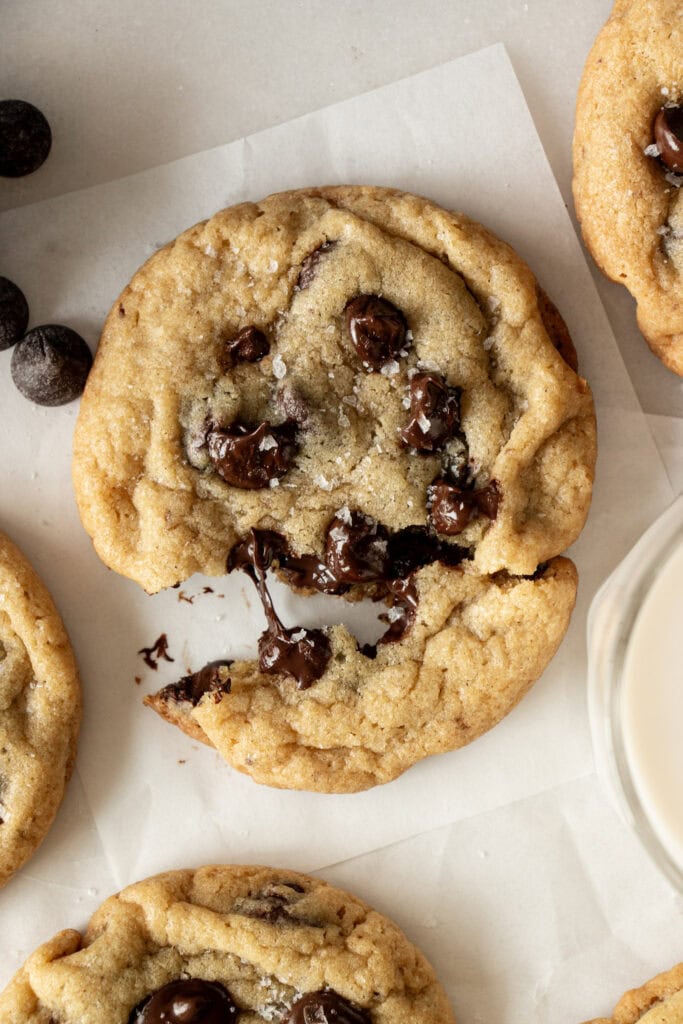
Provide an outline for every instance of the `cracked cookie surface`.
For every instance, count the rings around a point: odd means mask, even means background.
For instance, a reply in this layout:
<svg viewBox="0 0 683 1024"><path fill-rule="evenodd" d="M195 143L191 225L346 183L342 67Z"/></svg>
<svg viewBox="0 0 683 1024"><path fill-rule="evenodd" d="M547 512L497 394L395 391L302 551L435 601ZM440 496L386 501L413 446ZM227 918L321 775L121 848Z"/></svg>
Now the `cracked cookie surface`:
<svg viewBox="0 0 683 1024"><path fill-rule="evenodd" d="M222 211L178 238L141 268L110 313L80 409L74 444L74 480L81 517L105 563L154 592L200 571L221 575L227 567L247 570L259 589L270 625L259 643L259 662L235 664L198 682L191 676L147 701L165 717L218 749L233 766L270 785L341 792L362 789L393 778L422 757L461 746L501 720L542 672L565 632L575 599L576 571L560 553L581 531L589 506L595 457L595 422L590 389L575 371L575 352L562 319L517 254L479 225L415 196L375 187L338 187L285 193ZM264 573L272 567L294 588L385 601L388 629L376 648L361 650L344 626L318 631L283 628L268 594Z"/></svg>
<svg viewBox="0 0 683 1024"><path fill-rule="evenodd" d="M621 998L610 1018L599 1018L585 1024L683 1024L683 963L658 975L640 987L629 991Z"/></svg>
<svg viewBox="0 0 683 1024"><path fill-rule="evenodd" d="M0 885L4 884L34 851L44 837L56 813L73 766L80 715L80 689L74 656L62 622L51 598L43 584L16 546L0 532Z"/></svg>
<svg viewBox="0 0 683 1024"><path fill-rule="evenodd" d="M353 896L306 875L267 868L220 866L162 874L131 886L107 900L92 918L84 935L66 930L36 950L0 996L0 1013L4 1024L148 1024L164 1020L172 1024L235 1020L242 1024L303 1024L314 1020L353 1024L455 1024L448 1001L429 964L395 924ZM209 1014L214 1005L221 1007L215 1018ZM173 1014L174 996L181 1014ZM192 1013L193 999L199 1011Z"/></svg>
<svg viewBox="0 0 683 1024"><path fill-rule="evenodd" d="M636 300L639 327L655 354L673 371L683 375L683 200L681 192L683 161L679 166L675 158L678 148L683 155L683 136L660 131L662 117L671 118L683 103L683 6L679 0L617 0L610 18L598 36L588 58L578 94L573 151L575 204L584 239L596 262L609 278L626 286Z"/></svg>

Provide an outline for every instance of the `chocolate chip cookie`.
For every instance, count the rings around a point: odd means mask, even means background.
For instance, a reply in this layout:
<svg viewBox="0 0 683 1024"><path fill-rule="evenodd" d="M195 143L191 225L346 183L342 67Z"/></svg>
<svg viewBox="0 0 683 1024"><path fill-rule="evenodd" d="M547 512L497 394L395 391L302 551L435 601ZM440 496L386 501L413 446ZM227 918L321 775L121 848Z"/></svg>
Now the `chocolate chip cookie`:
<svg viewBox="0 0 683 1024"><path fill-rule="evenodd" d="M44 837L56 813L73 766L80 715L80 689L74 656L61 619L45 587L16 547L0 532L0 887L28 859Z"/></svg>
<svg viewBox="0 0 683 1024"><path fill-rule="evenodd" d="M269 624L259 643L259 663L209 665L150 700L158 712L219 749L234 766L271 785L338 791L361 789L394 777L422 756L462 745L496 723L517 702L552 657L566 628L575 597L576 570L557 555L577 537L588 511L595 455L595 423L590 390L575 371L575 353L563 321L521 260L481 226L414 196L380 188L344 187L285 193L223 211L160 251L137 273L108 318L80 410L75 438L74 479L81 516L103 561L153 592L194 574L246 570L257 586ZM376 646L361 649L344 626L325 630L284 628L266 587L269 568L296 589L383 601L387 629Z"/></svg>
<svg viewBox="0 0 683 1024"><path fill-rule="evenodd" d="M611 279L626 286L636 300L639 327L653 351L672 371L683 375L683 201L680 189L683 179L683 9L680 0L617 0L609 20L598 36L588 58L578 94L574 143L574 197L584 239L598 265Z"/></svg>
<svg viewBox="0 0 683 1024"><path fill-rule="evenodd" d="M586 1024L653 1024L683 1024L683 963L670 970L662 973L638 988L627 992L618 1003L611 1018L600 1018Z"/></svg>
<svg viewBox="0 0 683 1024"><path fill-rule="evenodd" d="M306 875L266 868L221 866L163 874L131 886L105 902L92 918L84 936L67 930L36 950L0 997L0 1016L5 1024L210 1024L273 1022L277 1024L455 1024L447 999L429 964L395 924L352 896Z"/></svg>

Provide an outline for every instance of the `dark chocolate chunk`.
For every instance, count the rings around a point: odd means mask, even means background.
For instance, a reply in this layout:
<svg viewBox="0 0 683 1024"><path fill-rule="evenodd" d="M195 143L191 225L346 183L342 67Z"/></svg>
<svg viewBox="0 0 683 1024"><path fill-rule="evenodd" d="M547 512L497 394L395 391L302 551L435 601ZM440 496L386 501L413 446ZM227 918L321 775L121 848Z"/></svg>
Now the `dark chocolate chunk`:
<svg viewBox="0 0 683 1024"><path fill-rule="evenodd" d="M388 543L389 534L386 528L370 517L358 511L352 511L345 507L337 513L327 530L325 559L327 566L335 579L342 583L367 583L386 579L389 568Z"/></svg>
<svg viewBox="0 0 683 1024"><path fill-rule="evenodd" d="M501 493L498 481L492 480L486 486L477 491L473 492L474 499L476 506L480 512L492 520L496 519L501 498Z"/></svg>
<svg viewBox="0 0 683 1024"><path fill-rule="evenodd" d="M375 295L361 295L349 301L345 309L347 327L354 347L361 360L374 371L380 371L384 365L399 356L405 345L407 325L403 313L387 300Z"/></svg>
<svg viewBox="0 0 683 1024"><path fill-rule="evenodd" d="M187 979L168 983L141 1001L131 1012L128 1024L226 1024L237 1020L240 1012L226 988L218 982L199 979Z"/></svg>
<svg viewBox="0 0 683 1024"><path fill-rule="evenodd" d="M14 348L11 361L11 374L16 387L28 399L43 406L58 406L72 401L82 394L92 363L92 355L85 341L76 332L65 326L51 324L32 328Z"/></svg>
<svg viewBox="0 0 683 1024"><path fill-rule="evenodd" d="M19 288L11 281L4 277L0 277L0 350L5 350L16 344L25 333L28 322L29 313L27 301Z"/></svg>
<svg viewBox="0 0 683 1024"><path fill-rule="evenodd" d="M225 342L221 363L224 370L229 369L236 364L241 362L254 363L259 361L269 352L270 344L264 333L252 324L241 329L235 337Z"/></svg>
<svg viewBox="0 0 683 1024"><path fill-rule="evenodd" d="M19 177L32 173L42 165L50 151L52 140L50 126L41 111L28 102L20 100L0 100L0 176Z"/></svg>
<svg viewBox="0 0 683 1024"><path fill-rule="evenodd" d="M431 504L430 519L438 533L450 536L460 534L468 524L473 515L478 512L492 519L496 518L501 495L499 485L494 481L477 491L467 490L440 478L430 487L429 496Z"/></svg>
<svg viewBox="0 0 683 1024"><path fill-rule="evenodd" d="M459 399L458 392L449 386L442 376L432 373L418 373L413 376L409 386L411 415L408 425L399 433L403 444L420 452L433 452L439 450L456 431L459 425Z"/></svg>
<svg viewBox="0 0 683 1024"><path fill-rule="evenodd" d="M304 290L312 283L318 272L318 268L321 261L325 254L336 245L336 241L327 241L313 251L303 260L297 281L296 286L299 290Z"/></svg>
<svg viewBox="0 0 683 1024"><path fill-rule="evenodd" d="M394 580L405 578L423 566L438 561L450 566L458 565L469 556L469 550L443 541L426 527L414 525L395 532L389 538L390 578Z"/></svg>
<svg viewBox="0 0 683 1024"><path fill-rule="evenodd" d="M653 126L654 141L659 151L659 157L664 165L670 170L678 174L683 173L683 106L666 106L660 109L655 118Z"/></svg>
<svg viewBox="0 0 683 1024"><path fill-rule="evenodd" d="M371 1018L368 1012L354 1005L332 990L325 990L317 992L306 993L294 1002L283 1024L371 1024Z"/></svg>
<svg viewBox="0 0 683 1024"><path fill-rule="evenodd" d="M229 694L231 689L231 682L228 671L233 661L229 660L216 660L208 663L196 672L183 677L177 682L164 687L158 695L166 699L189 702L196 707L207 692L219 694Z"/></svg>
<svg viewBox="0 0 683 1024"><path fill-rule="evenodd" d="M297 450L295 437L297 425L294 421L289 420L277 426L265 421L253 428L236 422L225 429L213 425L207 432L208 452L217 472L228 484L245 489L261 489L269 486L271 480L282 478L290 468Z"/></svg>
<svg viewBox="0 0 683 1024"><path fill-rule="evenodd" d="M259 664L261 671L272 674L281 673L293 676L297 681L297 689L307 689L322 676L331 656L331 648L329 639L323 630L298 627L287 629L280 623L277 629L267 629L258 640Z"/></svg>

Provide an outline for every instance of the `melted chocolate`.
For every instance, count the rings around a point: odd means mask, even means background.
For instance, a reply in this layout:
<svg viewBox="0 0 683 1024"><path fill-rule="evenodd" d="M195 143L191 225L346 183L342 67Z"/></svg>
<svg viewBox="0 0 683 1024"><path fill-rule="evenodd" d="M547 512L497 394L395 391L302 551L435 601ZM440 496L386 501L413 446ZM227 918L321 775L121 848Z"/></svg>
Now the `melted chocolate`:
<svg viewBox="0 0 683 1024"><path fill-rule="evenodd" d="M310 285L317 275L320 262L324 257L326 253L336 245L336 241L327 241L313 251L303 260L297 282L296 286L299 290L303 290L310 286Z"/></svg>
<svg viewBox="0 0 683 1024"><path fill-rule="evenodd" d="M331 649L328 637L321 629L285 628L276 612L266 584L265 574L275 555L274 549L270 541L270 531L251 530L248 539L235 546L230 553L227 565L228 572L236 568L247 571L257 588L268 623L267 628L258 640L260 671L273 674L284 673L295 677L299 689L305 689L322 676L331 656Z"/></svg>
<svg viewBox="0 0 683 1024"><path fill-rule="evenodd" d="M654 120L653 129L654 140L659 150L659 158L668 169L678 174L683 173L683 106L665 106L659 111Z"/></svg>
<svg viewBox="0 0 683 1024"><path fill-rule="evenodd" d="M258 328L253 325L248 325L241 329L235 337L226 341L222 359L222 369L228 369L240 362L254 363L259 361L269 352L270 344L264 333Z"/></svg>
<svg viewBox="0 0 683 1024"><path fill-rule="evenodd" d="M253 530L251 535L255 536L260 547L265 568L269 568L274 564L291 585L303 589L313 589L323 593L336 594L344 592L347 588L336 579L325 563L312 554L296 555L292 552L283 536L275 531ZM240 568L249 573L252 563L253 541L251 537L232 548L227 561L227 572Z"/></svg>
<svg viewBox="0 0 683 1024"><path fill-rule="evenodd" d="M283 1024L371 1024L371 1017L366 1011L352 1004L332 989L311 993L306 993L294 1002Z"/></svg>
<svg viewBox="0 0 683 1024"><path fill-rule="evenodd" d="M197 979L187 979L168 983L146 998L130 1013L129 1024L228 1024L237 1019L240 1012L226 988L221 983Z"/></svg>
<svg viewBox="0 0 683 1024"><path fill-rule="evenodd" d="M460 534L468 524L473 515L478 512L493 520L497 515L501 495L499 485L495 480L478 490L467 490L440 478L430 488L431 509L430 514L431 522L438 533L449 536Z"/></svg>
<svg viewBox="0 0 683 1024"><path fill-rule="evenodd" d="M229 660L216 660L209 663L196 672L181 678L178 682L168 685L161 690L159 696L177 701L187 701L197 706L206 692L211 692L222 695L230 693L231 687L231 681L226 671L233 662Z"/></svg>
<svg viewBox="0 0 683 1024"><path fill-rule="evenodd" d="M389 534L387 529L372 518L357 511L352 512L345 508L337 513L327 531L325 558L326 565L335 580L342 583L364 583L381 581L388 577L390 569L388 545Z"/></svg>
<svg viewBox="0 0 683 1024"><path fill-rule="evenodd" d="M399 433L403 444L420 452L433 452L439 450L457 432L459 425L459 396L457 391L449 386L441 375L430 373L419 373L414 375L410 383L410 419L408 425Z"/></svg>
<svg viewBox="0 0 683 1024"><path fill-rule="evenodd" d="M175 659L168 654L168 639L166 634L162 633L157 639L151 647L144 647L136 653L143 655L143 660L148 667L156 671L158 667L158 661L162 659L172 663Z"/></svg>
<svg viewBox="0 0 683 1024"><path fill-rule="evenodd" d="M243 489L261 489L269 486L271 480L282 478L290 468L297 450L295 437L297 426L293 419L276 426L264 421L253 429L237 422L226 428L211 426L207 433L208 452L216 470L227 483Z"/></svg>
<svg viewBox="0 0 683 1024"><path fill-rule="evenodd" d="M398 357L406 344L406 321L402 312L386 300L374 295L361 295L349 301L345 309L347 327L354 347L361 360L374 371L380 371L384 365Z"/></svg>
<svg viewBox="0 0 683 1024"><path fill-rule="evenodd" d="M272 566L278 569L292 585L330 593L342 593L353 583L373 584L373 599L387 601L389 609L383 618L390 624L379 643L389 643L399 641L412 625L417 607L417 590L411 575L421 567L437 560L453 567L468 557L468 550L441 540L426 527L414 526L392 533L370 517L344 508L337 513L328 528L324 563L314 555L295 556L283 536L274 531L252 530L247 539L235 545L228 556L227 571L241 569L249 574L257 587L268 622L268 627L259 640L259 664L262 671L272 673L284 672L297 678L299 688L307 688L323 674L331 654L329 641L324 631L284 627L276 614L266 585L265 571ZM376 647L368 645L360 649L368 658L376 655Z"/></svg>

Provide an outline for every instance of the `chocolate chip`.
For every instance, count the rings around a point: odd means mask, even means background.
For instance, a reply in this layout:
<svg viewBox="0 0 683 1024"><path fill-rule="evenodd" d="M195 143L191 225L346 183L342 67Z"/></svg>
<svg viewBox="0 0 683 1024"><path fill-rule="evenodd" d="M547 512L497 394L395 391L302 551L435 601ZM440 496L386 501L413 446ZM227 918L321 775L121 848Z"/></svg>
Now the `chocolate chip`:
<svg viewBox="0 0 683 1024"><path fill-rule="evenodd" d="M208 452L216 470L227 483L243 489L260 489L270 486L270 481L282 478L290 468L297 450L295 438L297 424L291 420L277 426L265 421L253 428L237 423L225 428L212 426L207 433Z"/></svg>
<svg viewBox="0 0 683 1024"><path fill-rule="evenodd" d="M320 262L326 253L336 245L336 241L327 241L310 253L302 262L296 286L300 290L307 289L317 275Z"/></svg>
<svg viewBox="0 0 683 1024"><path fill-rule="evenodd" d="M388 544L389 535L386 528L370 517L361 513L344 508L337 513L327 530L325 559L327 566L336 580L343 583L366 583L386 579L389 567Z"/></svg>
<svg viewBox="0 0 683 1024"><path fill-rule="evenodd" d="M231 690L231 680L229 676L229 669L232 664L231 660L216 660L208 663L196 672L183 677L177 682L164 687L159 693L160 697L180 702L188 702L195 706L199 704L202 698L206 693L229 694Z"/></svg>
<svg viewBox="0 0 683 1024"><path fill-rule="evenodd" d="M19 177L32 173L42 165L49 153L52 141L50 126L41 111L28 102L20 100L0 100L0 176Z"/></svg>
<svg viewBox="0 0 683 1024"><path fill-rule="evenodd" d="M76 332L65 326L51 324L32 328L14 348L11 361L11 373L15 385L26 398L40 405L49 406L58 406L72 401L82 393L92 362L92 355L85 341Z"/></svg>
<svg viewBox="0 0 683 1024"><path fill-rule="evenodd" d="M441 478L430 487L429 494L431 504L430 519L438 533L450 536L460 534L468 524L473 515L479 512L491 519L496 519L501 495L499 486L495 480L477 491L466 490Z"/></svg>
<svg viewBox="0 0 683 1024"><path fill-rule="evenodd" d="M418 373L412 377L409 388L411 417L409 423L400 433L402 443L421 452L434 452L441 448L449 438L453 436L459 425L459 399L458 392L449 386L442 376L431 373Z"/></svg>
<svg viewBox="0 0 683 1024"><path fill-rule="evenodd" d="M398 531L390 536L389 543L390 574L391 579L400 579L408 576L419 568L436 561L452 566L457 565L470 555L467 549L442 541L432 532L425 527L414 525Z"/></svg>
<svg viewBox="0 0 683 1024"><path fill-rule="evenodd" d="M322 676L331 656L331 648L329 639L323 630L298 627L287 629L280 622L277 628L271 628L262 634L258 641L259 665L261 671L272 674L283 673L293 676L297 681L297 688L301 690L308 688Z"/></svg>
<svg viewBox="0 0 683 1024"><path fill-rule="evenodd" d="M293 922L314 924L291 914L305 889L297 884L287 883L271 883L252 896L237 899L233 911L249 918L264 920L270 923L289 923Z"/></svg>
<svg viewBox="0 0 683 1024"><path fill-rule="evenodd" d="M660 159L668 169L676 173L683 173L683 106L666 106L660 109L654 120L653 129L654 140L659 152Z"/></svg>
<svg viewBox="0 0 683 1024"><path fill-rule="evenodd" d="M252 324L241 329L235 337L225 342L221 363L223 369L227 370L236 364L241 362L254 363L259 361L269 352L270 344L264 333Z"/></svg>
<svg viewBox="0 0 683 1024"><path fill-rule="evenodd" d="M332 989L317 992L304 994L292 1004L290 1011L283 1024L371 1024L370 1015L364 1010L352 1004Z"/></svg>
<svg viewBox="0 0 683 1024"><path fill-rule="evenodd" d="M168 983L141 1001L131 1012L128 1024L226 1024L237 1019L240 1012L226 988L218 982L198 979L187 979Z"/></svg>
<svg viewBox="0 0 683 1024"><path fill-rule="evenodd" d="M473 492L474 500L479 511L493 521L497 516L498 511L501 498L501 493L499 485L497 481L493 480L484 487L477 491Z"/></svg>
<svg viewBox="0 0 683 1024"><path fill-rule="evenodd" d="M374 371L380 371L384 365L397 357L406 344L406 320L401 311L388 301L376 295L361 295L349 301L345 309L347 327L354 347L360 359Z"/></svg>
<svg viewBox="0 0 683 1024"><path fill-rule="evenodd" d="M25 333L28 322L29 312L27 302L21 290L11 281L4 277L0 277L0 350L5 350L16 344Z"/></svg>

